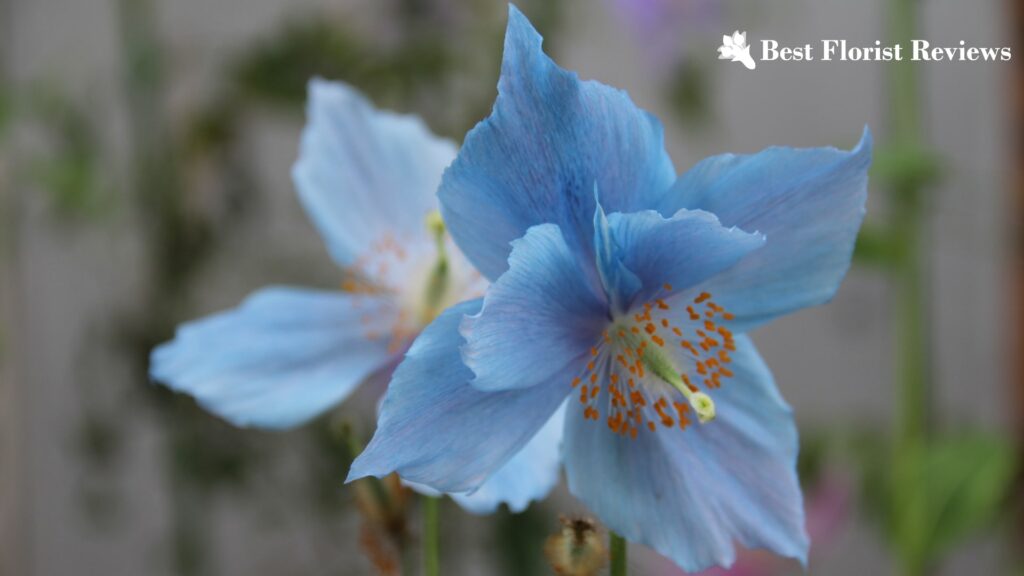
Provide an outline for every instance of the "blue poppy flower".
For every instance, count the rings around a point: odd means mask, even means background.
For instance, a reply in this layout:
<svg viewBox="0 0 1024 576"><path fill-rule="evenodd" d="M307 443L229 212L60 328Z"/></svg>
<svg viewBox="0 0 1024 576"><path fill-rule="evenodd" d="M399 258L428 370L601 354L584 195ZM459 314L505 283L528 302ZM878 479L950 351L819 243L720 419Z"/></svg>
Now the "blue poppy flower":
<svg viewBox="0 0 1024 576"><path fill-rule="evenodd" d="M486 284L444 232L437 211L436 191L443 171L456 155L456 146L433 135L418 118L379 111L354 90L342 84L313 79L309 87L308 122L293 175L302 203L326 242L330 255L346 273L341 291L329 291L287 287L266 287L247 298L238 308L182 325L173 340L152 351L151 376L173 389L193 396L202 406L236 425L280 429L300 425L343 401L365 379L392 370L416 334L445 307L482 293ZM542 498L557 482L560 421L556 414L548 431L514 458L476 495L454 494L454 498L472 512L486 513L502 502L519 511L533 499Z"/></svg>
<svg viewBox="0 0 1024 576"><path fill-rule="evenodd" d="M855 150L771 148L752 156L728 155L709 158L678 178L665 151L661 125L621 92L558 68L541 50L541 38L520 11L511 7L497 100L491 115L470 132L454 163L446 170L438 193L448 229L468 259L492 282L484 297L448 309L420 335L397 370L384 400L376 434L350 471L350 479L396 471L407 479L447 491L473 490L522 448L567 401L563 454L569 489L608 526L628 539L649 545L690 572L734 562L734 541L805 561L809 545L795 464L798 447L795 423L768 370L745 332L779 315L829 301L848 268L854 241L863 216L871 145L867 131Z"/></svg>

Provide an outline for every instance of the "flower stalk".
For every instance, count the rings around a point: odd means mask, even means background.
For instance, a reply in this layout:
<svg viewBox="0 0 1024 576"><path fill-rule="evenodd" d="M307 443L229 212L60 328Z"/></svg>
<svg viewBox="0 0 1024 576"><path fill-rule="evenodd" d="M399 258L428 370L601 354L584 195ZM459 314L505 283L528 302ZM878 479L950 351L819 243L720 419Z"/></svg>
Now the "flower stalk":
<svg viewBox="0 0 1024 576"><path fill-rule="evenodd" d="M715 322L718 317L743 327L829 299L841 281L863 213L873 138L867 129L853 150L772 148L756 155L713 160L714 170L697 169L680 180L667 154L660 125L618 89L582 81L544 55L542 37L518 9L510 5L499 91L492 114L469 133L455 159L445 170L437 195L452 242L490 283L485 296L448 307L419 337L391 380L373 441L351 466L349 481L396 472L409 482L448 487L473 488L520 457L558 415L564 414L561 458L570 491L612 530L626 530L631 541L648 545L690 571L701 571L735 555L736 539L806 562L808 543L793 455L798 450L796 424L750 338ZM697 492L709 508L720 511L699 531L686 519ZM626 574L626 542L613 534L613 576ZM695 409L700 419L725 418L712 433L686 433ZM697 386L715 389L735 375L743 391L721 394L712 402ZM687 309L675 327L666 312L676 304ZM635 441L626 467L621 464L626 435ZM602 197L593 199L580 187L599 182ZM644 302L644 309L627 317L624 303ZM579 540L561 539L570 560ZM523 473L516 482L550 479ZM641 338L637 350L629 345L629 332ZM749 231L774 230L770 238ZM616 209L605 219L603 204Z"/></svg>
<svg viewBox="0 0 1024 576"><path fill-rule="evenodd" d="M624 538L609 530L610 559L611 557L610 568L610 576L626 576L627 572L627 543Z"/></svg>
<svg viewBox="0 0 1024 576"><path fill-rule="evenodd" d="M424 576L440 576L440 538L439 529L440 509L440 497L423 496L422 500L424 528L423 536L424 548Z"/></svg>
<svg viewBox="0 0 1024 576"><path fill-rule="evenodd" d="M918 174L897 174L892 183L895 224L890 234L897 249L893 274L897 295L899 312L896 325L899 393L897 440L893 452L893 501L908 503L902 509L895 525L899 542L900 572L905 576L920 576L926 573L927 558L915 541L917 536L927 529L928 502L915 496L913 492L919 489L924 456L928 441L929 416L928 361L926 330L926 296L924 292L924 271L921 237L922 233L921 194L925 180ZM890 120L895 128L891 138L898 149L916 154L923 149L919 109L919 78L912 62L894 62L890 68ZM893 0L890 4L890 34L893 42L905 44L915 37L918 27L918 2L914 0ZM915 170L916 166L907 165L906 172Z"/></svg>

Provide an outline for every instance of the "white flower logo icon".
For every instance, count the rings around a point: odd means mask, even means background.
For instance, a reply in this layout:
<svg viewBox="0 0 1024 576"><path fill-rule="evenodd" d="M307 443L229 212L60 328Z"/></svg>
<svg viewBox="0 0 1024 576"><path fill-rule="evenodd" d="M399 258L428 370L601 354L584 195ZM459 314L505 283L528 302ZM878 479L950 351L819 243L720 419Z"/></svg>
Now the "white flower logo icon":
<svg viewBox="0 0 1024 576"><path fill-rule="evenodd" d="M746 32L735 31L732 35L723 35L723 44L718 49L719 55L719 59L727 59L734 62L739 61L749 70L755 69L756 64L750 54L750 47L747 43L746 38Z"/></svg>

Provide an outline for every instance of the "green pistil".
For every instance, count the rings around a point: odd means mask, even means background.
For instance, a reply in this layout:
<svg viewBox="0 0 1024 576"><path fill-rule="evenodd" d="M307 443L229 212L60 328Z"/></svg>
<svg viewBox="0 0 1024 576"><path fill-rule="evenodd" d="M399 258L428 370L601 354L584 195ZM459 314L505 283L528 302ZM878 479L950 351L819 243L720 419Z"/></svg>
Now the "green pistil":
<svg viewBox="0 0 1024 576"><path fill-rule="evenodd" d="M448 291L450 280L449 270L450 266L445 243L446 227L438 211L433 211L426 217L426 225L435 241L437 257L427 282L424 297L424 305L421 311L421 321L425 325L434 319L441 310L444 298Z"/></svg>
<svg viewBox="0 0 1024 576"><path fill-rule="evenodd" d="M635 334L630 330L631 326L618 326L611 331L617 334L621 332L626 336L620 337L627 346L636 352L640 350L641 343L645 343L641 360L645 368L651 373L681 392L695 411L701 423L706 423L715 418L715 405L711 397L700 391L695 392L685 383L669 357L662 348L651 341L642 334Z"/></svg>

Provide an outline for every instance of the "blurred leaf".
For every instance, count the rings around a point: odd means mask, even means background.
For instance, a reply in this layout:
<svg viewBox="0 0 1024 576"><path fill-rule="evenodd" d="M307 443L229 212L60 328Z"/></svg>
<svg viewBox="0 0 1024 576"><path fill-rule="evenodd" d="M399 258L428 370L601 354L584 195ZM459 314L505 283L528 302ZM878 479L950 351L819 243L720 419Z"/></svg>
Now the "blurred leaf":
<svg viewBox="0 0 1024 576"><path fill-rule="evenodd" d="M109 179L103 177L102 146L94 120L86 111L86 107L71 100L69 96L54 88L46 86L35 86L28 93L19 95L19 111L26 119L41 127L49 145L47 152L22 163L28 169L22 168L19 176L39 185L47 191L58 215L66 217L96 216L112 197L109 193L112 185Z"/></svg>
<svg viewBox="0 0 1024 576"><path fill-rule="evenodd" d="M338 30L323 17L287 23L276 35L265 39L255 46L250 47L243 58L235 65L234 80L243 95L275 104L298 106L304 101L306 85L310 77L317 75L333 78L351 76L365 64L361 48L352 37Z"/></svg>
<svg viewBox="0 0 1024 576"><path fill-rule="evenodd" d="M79 216L96 213L104 192L97 173L97 167L90 159L60 154L54 158L39 161L33 164L30 172L32 180L49 192L54 206L58 214L65 216Z"/></svg>
<svg viewBox="0 0 1024 576"><path fill-rule="evenodd" d="M933 445L925 455L922 492L927 494L929 505L930 532L927 536L927 557L934 558L965 538L984 528L991 526L1000 515L1018 469L1015 445L1007 439L998 436L978 434L949 440Z"/></svg>
<svg viewBox="0 0 1024 576"><path fill-rule="evenodd" d="M894 191L897 195L909 193L939 182L942 176L942 161L932 150L919 146L892 144L890 145L880 145L875 148L871 172L871 178L883 187ZM899 201L915 203L919 200L915 197L898 197Z"/></svg>
<svg viewBox="0 0 1024 576"><path fill-rule="evenodd" d="M875 267L887 267L892 265L898 256L899 247L895 245L893 238L882 228L868 224L863 224L856 240L853 258L857 264Z"/></svg>
<svg viewBox="0 0 1024 576"><path fill-rule="evenodd" d="M348 81L368 93L378 102L386 95L396 93L411 96L415 86L422 83L440 83L450 62L449 54L441 36L407 37L397 49L385 50L368 45L327 17L321 15L287 23L277 35L265 39L262 44L246 51L236 65L233 75L237 88L242 96L274 105L300 107L305 99L307 81L315 76Z"/></svg>
<svg viewBox="0 0 1024 576"><path fill-rule="evenodd" d="M192 115L184 131L182 146L185 158L195 159L221 152L237 141L240 119L240 112L237 103L225 99L212 102Z"/></svg>
<svg viewBox="0 0 1024 576"><path fill-rule="evenodd" d="M800 437L800 447L798 455L797 470L802 486L813 486L819 480L824 469L829 449L829 439L823 435L817 434L803 433Z"/></svg>
<svg viewBox="0 0 1024 576"><path fill-rule="evenodd" d="M668 86L668 94L673 110L682 121L690 123L700 123L708 119L710 108L710 87L707 70L691 59L684 59L675 70Z"/></svg>
<svg viewBox="0 0 1024 576"><path fill-rule="evenodd" d="M881 436L864 436L856 441L855 451L861 474L861 495L865 509L876 520L891 543L901 551L901 557L915 559L923 565L933 562L956 545L980 531L994 526L1001 514L1019 468L1015 446L1008 439L992 434L974 433L936 439L926 446L907 454L906 450L895 453Z"/></svg>

